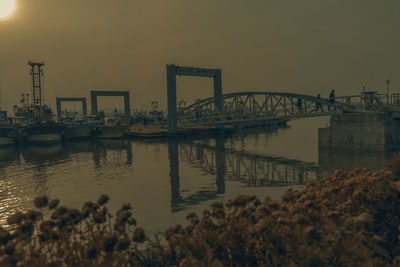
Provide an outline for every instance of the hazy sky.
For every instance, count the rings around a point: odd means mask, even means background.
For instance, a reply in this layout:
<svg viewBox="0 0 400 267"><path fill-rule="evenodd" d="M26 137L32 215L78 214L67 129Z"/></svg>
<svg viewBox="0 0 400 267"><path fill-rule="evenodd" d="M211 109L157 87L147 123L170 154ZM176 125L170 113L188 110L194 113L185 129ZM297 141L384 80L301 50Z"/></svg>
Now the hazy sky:
<svg viewBox="0 0 400 267"><path fill-rule="evenodd" d="M157 100L166 107L166 83L165 64L176 64L223 69L223 92L248 91L282 91L327 96L331 88L336 89L338 95L359 93L364 85L369 89L384 91L386 78L391 78L393 91L400 86L400 1L395 0L168 0L17 0L17 9L11 17L0 21L0 56L2 103L9 108L19 102L20 93L30 90L28 59L45 61L45 102L54 107L56 96L89 97L89 90L130 90L133 94L133 107L148 106L152 100ZM178 78L178 98L182 97L188 101L212 95L212 82L209 78ZM101 99L101 106L122 105L122 99Z"/></svg>

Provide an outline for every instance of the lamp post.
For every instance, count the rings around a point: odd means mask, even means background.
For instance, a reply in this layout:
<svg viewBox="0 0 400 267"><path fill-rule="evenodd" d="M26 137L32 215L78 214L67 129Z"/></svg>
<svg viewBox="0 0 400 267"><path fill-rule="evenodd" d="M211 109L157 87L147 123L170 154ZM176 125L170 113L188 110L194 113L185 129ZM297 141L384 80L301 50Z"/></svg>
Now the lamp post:
<svg viewBox="0 0 400 267"><path fill-rule="evenodd" d="M389 86L391 81L389 80L391 79L387 79L386 81L387 87L387 104L389 108Z"/></svg>

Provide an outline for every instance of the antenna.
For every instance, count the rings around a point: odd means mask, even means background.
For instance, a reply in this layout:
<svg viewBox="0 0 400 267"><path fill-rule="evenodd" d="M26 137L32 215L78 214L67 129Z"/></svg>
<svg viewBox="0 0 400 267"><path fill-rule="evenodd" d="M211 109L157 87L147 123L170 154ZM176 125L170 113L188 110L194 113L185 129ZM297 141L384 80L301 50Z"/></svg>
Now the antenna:
<svg viewBox="0 0 400 267"><path fill-rule="evenodd" d="M41 63L29 61L28 64L31 68L30 75L31 75L32 85L32 102L33 106L38 107L42 106L42 84L43 72L42 67L44 66L44 62L39 62Z"/></svg>

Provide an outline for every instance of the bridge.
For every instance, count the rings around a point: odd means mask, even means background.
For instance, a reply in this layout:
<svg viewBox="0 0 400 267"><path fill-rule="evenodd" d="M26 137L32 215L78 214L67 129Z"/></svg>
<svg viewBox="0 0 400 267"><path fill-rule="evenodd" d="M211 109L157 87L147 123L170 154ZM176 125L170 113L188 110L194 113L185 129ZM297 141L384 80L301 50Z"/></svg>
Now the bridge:
<svg viewBox="0 0 400 267"><path fill-rule="evenodd" d="M288 120L298 118L320 116L324 116L340 112L352 112L357 111L357 106L352 104L339 102L308 95L277 92L245 92L222 94L222 70L182 66L171 64L166 65L167 81L168 117L168 128L169 132L177 132L179 127L186 126L214 126L221 127L224 125L238 125L243 124L248 125L261 124L277 120ZM214 96L198 101L186 107L177 109L176 84L176 76L191 76L213 78Z"/></svg>
<svg viewBox="0 0 400 267"><path fill-rule="evenodd" d="M251 124L256 124L278 119L285 120L308 117L325 116L335 113L352 112L357 111L357 107L351 104L336 102L331 102L327 99L307 95L299 94L276 92L240 92L236 93L222 94L222 108L216 108L216 97L210 97L196 102L180 110L177 117L179 126L198 125L228 125Z"/></svg>
<svg viewBox="0 0 400 267"><path fill-rule="evenodd" d="M180 154L182 159L186 162L190 163L192 167L196 167L201 169L207 174L215 175L219 172L218 168L224 168L223 172L228 180L243 182L250 186L275 186L304 185L309 179L318 180L324 176L326 172L313 163L303 162L303 161L272 156L263 155L226 148L224 148L224 142L223 138L216 138L216 144L210 144L197 142L185 143L180 144ZM218 164L218 160L224 164Z"/></svg>

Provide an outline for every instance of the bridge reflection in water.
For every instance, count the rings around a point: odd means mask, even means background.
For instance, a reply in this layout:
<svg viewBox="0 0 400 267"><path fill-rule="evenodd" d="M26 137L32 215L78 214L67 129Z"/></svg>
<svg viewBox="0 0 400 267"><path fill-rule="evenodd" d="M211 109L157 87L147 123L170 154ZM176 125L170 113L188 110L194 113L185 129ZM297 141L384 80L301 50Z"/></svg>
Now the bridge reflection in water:
<svg viewBox="0 0 400 267"><path fill-rule="evenodd" d="M178 211L189 205L195 205L207 200L214 199L225 193L225 181L239 181L250 187L274 187L304 185L309 179L318 180L328 173L315 164L283 158L256 154L225 148L225 139L222 135L212 140L185 142L174 140L168 141L168 149L170 164L171 192L171 208L173 212ZM187 163L192 167L201 169L206 175L215 175L216 179L216 186L215 190L205 189L200 190L190 196L183 198L180 193L179 159Z"/></svg>

